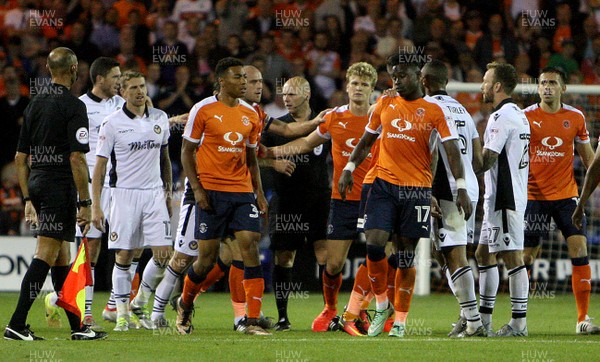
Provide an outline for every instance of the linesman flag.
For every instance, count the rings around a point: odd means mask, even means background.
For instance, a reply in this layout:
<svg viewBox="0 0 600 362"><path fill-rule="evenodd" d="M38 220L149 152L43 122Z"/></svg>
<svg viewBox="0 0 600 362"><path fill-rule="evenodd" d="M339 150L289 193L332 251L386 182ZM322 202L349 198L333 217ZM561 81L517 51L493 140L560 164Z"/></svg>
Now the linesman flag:
<svg viewBox="0 0 600 362"><path fill-rule="evenodd" d="M88 255L88 249L87 238L84 237L78 251L77 255L67 276L56 304L61 307L77 315L82 322L84 317L86 293L84 287L93 285L93 281L91 273L91 267Z"/></svg>

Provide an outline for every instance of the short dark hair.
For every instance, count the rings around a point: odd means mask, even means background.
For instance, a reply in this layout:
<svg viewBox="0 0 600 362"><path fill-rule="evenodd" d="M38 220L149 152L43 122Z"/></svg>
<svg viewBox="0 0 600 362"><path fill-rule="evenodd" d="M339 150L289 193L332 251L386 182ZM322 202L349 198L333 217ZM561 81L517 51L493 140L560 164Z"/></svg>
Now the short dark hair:
<svg viewBox="0 0 600 362"><path fill-rule="evenodd" d="M429 80L439 86L445 86L448 81L448 69L445 63L437 59L435 59L430 62L426 64L423 68L427 67L429 72L428 76Z"/></svg>
<svg viewBox="0 0 600 362"><path fill-rule="evenodd" d="M227 58L222 58L217 64L215 69L215 73L217 77L221 77L226 73L229 68L239 66L244 66L244 63L240 60L236 58L230 57L225 57Z"/></svg>
<svg viewBox="0 0 600 362"><path fill-rule="evenodd" d="M561 69L557 67L546 67L541 70L540 75L546 73L551 73L558 74L560 78L562 85L566 84L567 80L567 76L565 72Z"/></svg>
<svg viewBox="0 0 600 362"><path fill-rule="evenodd" d="M96 77L99 76L105 77L114 67L118 67L120 64L116 59L107 57L100 57L93 61L90 67L90 75L92 84L96 84Z"/></svg>
<svg viewBox="0 0 600 362"><path fill-rule="evenodd" d="M507 95L511 95L517 85L518 79L517 73L515 68L511 64L503 63L493 62L487 64L487 70L494 69L494 78L495 82L500 82L504 91Z"/></svg>
<svg viewBox="0 0 600 362"><path fill-rule="evenodd" d="M421 59L423 56L419 54L410 52L400 52L395 54L388 57L386 62L387 67L393 67L399 65L404 65L404 66L417 68L419 71L421 67Z"/></svg>

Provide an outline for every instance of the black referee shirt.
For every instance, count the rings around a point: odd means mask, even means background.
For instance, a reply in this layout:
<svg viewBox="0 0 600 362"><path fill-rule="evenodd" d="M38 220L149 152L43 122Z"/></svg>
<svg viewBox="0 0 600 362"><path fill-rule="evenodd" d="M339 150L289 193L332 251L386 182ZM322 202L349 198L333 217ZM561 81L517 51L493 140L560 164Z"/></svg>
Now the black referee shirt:
<svg viewBox="0 0 600 362"><path fill-rule="evenodd" d="M71 152L81 152L86 153L90 151L87 113L85 104L76 97L72 95L67 87L53 83L32 99L23 114L24 120L16 151L31 155L31 169L64 173L71 173L69 156Z"/></svg>

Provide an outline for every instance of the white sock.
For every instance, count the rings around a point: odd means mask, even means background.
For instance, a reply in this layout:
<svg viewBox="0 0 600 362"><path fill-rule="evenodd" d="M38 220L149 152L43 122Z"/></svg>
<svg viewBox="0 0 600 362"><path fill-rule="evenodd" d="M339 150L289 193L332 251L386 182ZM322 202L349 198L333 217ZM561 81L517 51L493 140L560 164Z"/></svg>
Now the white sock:
<svg viewBox="0 0 600 362"><path fill-rule="evenodd" d="M481 324L481 319L477 307L477 302L475 293L474 278L470 266L467 266L460 268L454 272L451 278L455 288L455 293L461 307L461 312L463 312L467 320L467 328L469 332L474 332Z"/></svg>
<svg viewBox="0 0 600 362"><path fill-rule="evenodd" d="M135 261L132 261L132 262L129 268L129 272L131 277L131 280L133 280L135 276L136 272L137 269L139 264L139 260Z"/></svg>
<svg viewBox="0 0 600 362"><path fill-rule="evenodd" d="M91 267L92 282L92 286L85 286L85 294L86 298L85 303L85 316L92 316L92 307L94 290L95 280L95 268Z"/></svg>
<svg viewBox="0 0 600 362"><path fill-rule="evenodd" d="M142 278L138 292L134 300L134 304L137 306L142 306L147 304L150 296L155 290L158 285L162 279L165 271L165 267L161 267L153 257L148 263L145 268L143 273Z"/></svg>
<svg viewBox="0 0 600 362"><path fill-rule="evenodd" d="M170 296L175 286L176 281L180 278L181 274L176 273L170 266L167 266L166 271L162 280L156 289L151 318L154 321L165 315L164 314L166 305L169 303Z"/></svg>
<svg viewBox="0 0 600 362"><path fill-rule="evenodd" d="M379 310L384 310L388 308L389 302L388 298L386 297L385 301L379 302L380 301L376 301L376 309Z"/></svg>
<svg viewBox="0 0 600 362"><path fill-rule="evenodd" d="M131 289L131 275L129 272L129 265L121 265L116 262L113 269L112 280L113 286L117 312L117 318L129 316L129 300Z"/></svg>
<svg viewBox="0 0 600 362"><path fill-rule="evenodd" d="M512 318L509 324L514 330L523 330L526 326L526 316L528 300L529 280L525 266L520 266L508 271L509 279L509 286L512 309Z"/></svg>
<svg viewBox="0 0 600 362"><path fill-rule="evenodd" d="M111 288L110 296L108 302L107 300L106 308L109 309L114 309L116 308L116 304L114 296L114 288Z"/></svg>
<svg viewBox="0 0 600 362"><path fill-rule="evenodd" d="M487 326L491 325L492 319L492 315L494 307L499 284L499 274L497 265L492 265L488 266L479 266L479 270L480 276L479 281L480 307L479 311L483 324Z"/></svg>
<svg viewBox="0 0 600 362"><path fill-rule="evenodd" d="M58 299L58 295L55 291L50 293L50 305L56 307L57 307L56 303Z"/></svg>

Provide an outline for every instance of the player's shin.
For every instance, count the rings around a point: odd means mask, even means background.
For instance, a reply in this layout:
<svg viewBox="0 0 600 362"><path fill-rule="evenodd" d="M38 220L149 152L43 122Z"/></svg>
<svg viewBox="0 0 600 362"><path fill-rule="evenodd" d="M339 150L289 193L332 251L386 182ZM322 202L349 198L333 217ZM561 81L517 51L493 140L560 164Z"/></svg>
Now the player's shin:
<svg viewBox="0 0 600 362"><path fill-rule="evenodd" d="M169 299L175 285L176 281L180 278L181 274L176 272L170 265L167 267L163 278L156 289L152 313L151 318L152 321L156 321L164 317L165 309L166 305L169 303Z"/></svg>
<svg viewBox="0 0 600 362"><path fill-rule="evenodd" d="M367 260L368 276L371 282L372 291L375 295L377 305L376 310L382 310L387 309L389 301L387 297L387 268L388 264L385 258L385 250L384 246L374 245L369 244L367 247Z"/></svg>
<svg viewBox="0 0 600 362"><path fill-rule="evenodd" d="M451 279L455 287L455 294L461 307L461 311L467 320L467 329L468 333L473 333L482 324L480 315L477 309L477 302L475 292L475 287L473 274L470 266L465 266L458 269L452 274Z"/></svg>
<svg viewBox="0 0 600 362"><path fill-rule="evenodd" d="M514 330L520 331L526 328L526 317L529 287L529 281L526 269L524 265L508 270L509 282L509 286L512 309L512 318L509 324Z"/></svg>

